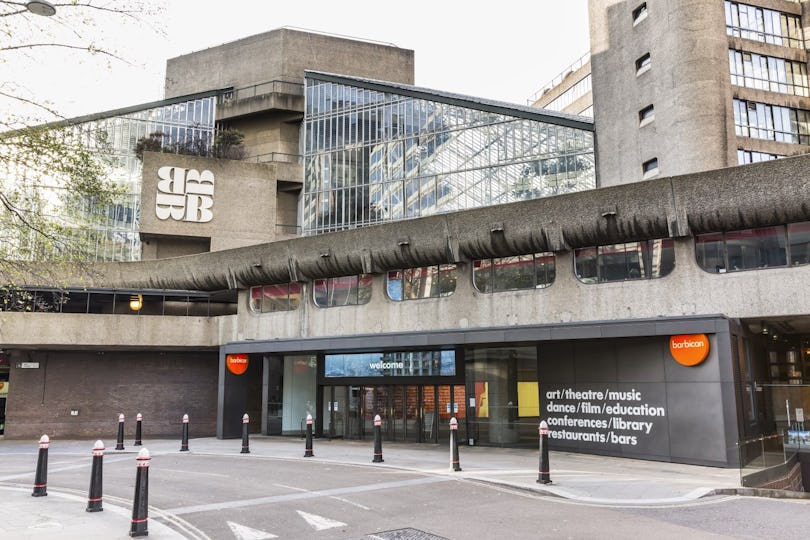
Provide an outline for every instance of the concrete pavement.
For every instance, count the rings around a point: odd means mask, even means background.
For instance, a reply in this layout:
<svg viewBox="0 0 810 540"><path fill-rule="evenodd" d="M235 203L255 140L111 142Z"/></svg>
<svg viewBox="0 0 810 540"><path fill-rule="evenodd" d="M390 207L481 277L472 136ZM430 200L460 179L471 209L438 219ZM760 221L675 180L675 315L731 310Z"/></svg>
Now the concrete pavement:
<svg viewBox="0 0 810 540"><path fill-rule="evenodd" d="M686 503L714 493L725 493L740 486L740 470L716 468L558 452L549 453L551 485L537 484L539 459L537 450L461 446L460 451L461 472L451 471L449 447L423 444L383 443L383 463L373 463L373 442L314 439L314 457L304 458L304 441L298 438L253 436L250 440L250 455L240 454L242 439L222 440L211 438L191 439L188 453L228 456L238 459L263 458L309 460L339 464L403 469L429 475L439 475L538 492L569 503L603 505L666 505ZM30 454L30 470L19 469L12 471L0 467L0 537L29 539L70 538L127 538L133 501L104 495L104 513L85 513L87 493L48 487L48 497L31 497L37 454L37 441L0 441L0 459L5 455L22 457ZM87 467L89 476L92 441L51 441L49 471ZM163 539L205 537L178 516L149 507L149 537ZM152 456L179 452L179 440L144 440ZM104 460L134 460L138 449L129 442L124 451L107 450Z"/></svg>

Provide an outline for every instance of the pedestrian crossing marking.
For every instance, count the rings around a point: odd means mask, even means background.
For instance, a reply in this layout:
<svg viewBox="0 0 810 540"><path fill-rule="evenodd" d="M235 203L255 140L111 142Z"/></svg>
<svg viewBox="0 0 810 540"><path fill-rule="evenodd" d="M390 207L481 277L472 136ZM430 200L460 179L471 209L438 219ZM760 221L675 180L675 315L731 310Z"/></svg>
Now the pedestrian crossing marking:
<svg viewBox="0 0 810 540"><path fill-rule="evenodd" d="M308 522L308 524L318 531L339 527L346 526L346 524L335 520L297 510L297 513Z"/></svg>
<svg viewBox="0 0 810 540"><path fill-rule="evenodd" d="M233 522L227 520L227 523L237 540L265 540L279 538L276 535L260 530L249 527Z"/></svg>

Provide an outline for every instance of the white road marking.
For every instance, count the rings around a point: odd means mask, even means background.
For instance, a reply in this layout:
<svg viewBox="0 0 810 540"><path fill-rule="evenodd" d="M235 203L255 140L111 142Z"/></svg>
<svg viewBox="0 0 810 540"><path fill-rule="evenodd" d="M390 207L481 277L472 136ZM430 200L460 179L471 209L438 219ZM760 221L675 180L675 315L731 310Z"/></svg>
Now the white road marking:
<svg viewBox="0 0 810 540"><path fill-rule="evenodd" d="M346 523L341 522L320 516L297 510L297 512L302 518L306 520L308 524L318 531L339 527L346 526Z"/></svg>
<svg viewBox="0 0 810 540"><path fill-rule="evenodd" d="M334 496L330 498L358 507L364 510L372 510L368 507L363 505L349 500L341 497L339 497Z"/></svg>
<svg viewBox="0 0 810 540"><path fill-rule="evenodd" d="M229 478L230 476L225 474L204 472L189 470L167 469L161 467L161 471L173 472L185 474L205 475L206 476L222 477Z"/></svg>
<svg viewBox="0 0 810 540"><path fill-rule="evenodd" d="M344 498L335 496L331 496L330 498L349 504L355 506L364 510L371 510L370 508L359 503L354 502ZM303 488L275 483L272 485L279 487L296 491L304 492L308 492L310 491Z"/></svg>
<svg viewBox="0 0 810 540"><path fill-rule="evenodd" d="M248 527L228 520L227 523L234 535L239 540L264 540L278 538L278 536L268 532Z"/></svg>
<svg viewBox="0 0 810 540"><path fill-rule="evenodd" d="M318 491L309 491L301 493L295 493L240 500L173 508L164 510L175 515L181 515L200 512L223 510L283 502L312 499L316 498L389 489L404 488L420 485L450 481L451 477L426 477L415 479L379 483L366 485L335 488Z"/></svg>

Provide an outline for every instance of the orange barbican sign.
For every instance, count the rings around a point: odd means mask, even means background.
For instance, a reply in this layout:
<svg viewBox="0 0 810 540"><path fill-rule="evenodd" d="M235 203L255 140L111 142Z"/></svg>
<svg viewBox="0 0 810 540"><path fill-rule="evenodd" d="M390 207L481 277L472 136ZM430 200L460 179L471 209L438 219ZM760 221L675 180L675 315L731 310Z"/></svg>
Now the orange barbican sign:
<svg viewBox="0 0 810 540"><path fill-rule="evenodd" d="M249 362L248 359L248 355L243 353L237 354L226 354L226 366L231 373L235 375L241 375L245 373L248 367Z"/></svg>
<svg viewBox="0 0 810 540"><path fill-rule="evenodd" d="M708 337L704 334L689 334L687 335L681 335L671 336L670 341L670 351L674 359L679 363L685 366L695 366L701 363L707 358L709 351L709 342Z"/></svg>

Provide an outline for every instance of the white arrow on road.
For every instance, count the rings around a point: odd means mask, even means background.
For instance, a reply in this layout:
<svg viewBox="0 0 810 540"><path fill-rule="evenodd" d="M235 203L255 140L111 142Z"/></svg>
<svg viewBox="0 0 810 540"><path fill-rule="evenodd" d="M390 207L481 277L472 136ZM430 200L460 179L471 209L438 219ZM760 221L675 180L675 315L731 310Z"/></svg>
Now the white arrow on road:
<svg viewBox="0 0 810 540"><path fill-rule="evenodd" d="M276 535L260 530L248 527L228 520L227 523L237 540L262 540L278 538Z"/></svg>
<svg viewBox="0 0 810 540"><path fill-rule="evenodd" d="M297 513L308 522L308 524L318 531L344 526L346 526L345 523L301 511L297 509Z"/></svg>

